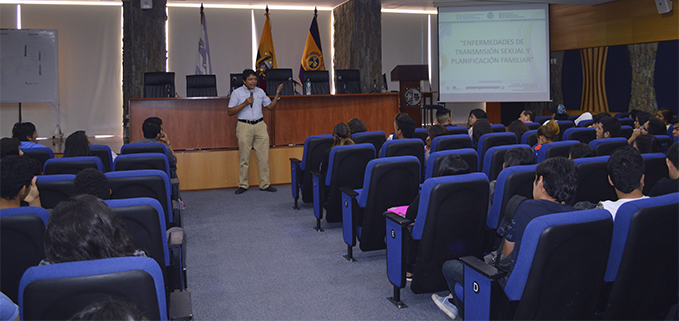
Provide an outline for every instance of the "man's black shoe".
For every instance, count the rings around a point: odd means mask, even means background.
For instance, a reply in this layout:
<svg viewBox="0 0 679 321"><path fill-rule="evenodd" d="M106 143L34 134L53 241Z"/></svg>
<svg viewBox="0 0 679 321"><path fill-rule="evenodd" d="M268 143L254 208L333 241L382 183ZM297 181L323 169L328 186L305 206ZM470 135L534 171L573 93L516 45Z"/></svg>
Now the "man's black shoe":
<svg viewBox="0 0 679 321"><path fill-rule="evenodd" d="M277 190L277 189L271 186L267 187L266 189L262 189L260 188L261 191L276 192Z"/></svg>
<svg viewBox="0 0 679 321"><path fill-rule="evenodd" d="M246 190L247 192L247 189L240 187L235 191L235 194L241 194L245 192Z"/></svg>

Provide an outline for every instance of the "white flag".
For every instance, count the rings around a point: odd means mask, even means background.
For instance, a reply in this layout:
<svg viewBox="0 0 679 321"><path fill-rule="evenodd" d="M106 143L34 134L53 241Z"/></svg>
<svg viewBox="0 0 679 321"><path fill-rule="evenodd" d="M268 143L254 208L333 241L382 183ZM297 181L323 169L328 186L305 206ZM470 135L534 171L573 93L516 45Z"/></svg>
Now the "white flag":
<svg viewBox="0 0 679 321"><path fill-rule="evenodd" d="M209 44L206 19L203 8L203 6L201 3L201 9L200 13L201 17L201 33L199 41L198 56L196 67L196 74L212 74L212 66L211 62Z"/></svg>

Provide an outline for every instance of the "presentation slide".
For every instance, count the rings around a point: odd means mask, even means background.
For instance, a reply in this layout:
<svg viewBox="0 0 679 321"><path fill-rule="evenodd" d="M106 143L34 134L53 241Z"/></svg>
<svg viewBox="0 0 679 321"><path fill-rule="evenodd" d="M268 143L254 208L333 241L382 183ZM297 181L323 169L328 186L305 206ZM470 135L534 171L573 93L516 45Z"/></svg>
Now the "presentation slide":
<svg viewBox="0 0 679 321"><path fill-rule="evenodd" d="M438 19L439 51L439 100L446 102L493 102L524 101L550 101L549 54L549 33L548 4L528 5L483 6L465 7L440 7Z"/></svg>

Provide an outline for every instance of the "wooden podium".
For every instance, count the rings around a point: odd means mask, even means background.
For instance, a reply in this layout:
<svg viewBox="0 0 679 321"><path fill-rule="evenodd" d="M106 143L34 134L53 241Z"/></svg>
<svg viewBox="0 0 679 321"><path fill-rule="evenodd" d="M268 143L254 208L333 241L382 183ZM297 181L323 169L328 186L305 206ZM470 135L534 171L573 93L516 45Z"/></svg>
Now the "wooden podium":
<svg viewBox="0 0 679 321"><path fill-rule="evenodd" d="M399 81L400 111L406 113L415 120L418 127L422 125L421 108L423 104L423 96L420 90L420 81L428 79L428 65L397 65L391 72L391 81Z"/></svg>

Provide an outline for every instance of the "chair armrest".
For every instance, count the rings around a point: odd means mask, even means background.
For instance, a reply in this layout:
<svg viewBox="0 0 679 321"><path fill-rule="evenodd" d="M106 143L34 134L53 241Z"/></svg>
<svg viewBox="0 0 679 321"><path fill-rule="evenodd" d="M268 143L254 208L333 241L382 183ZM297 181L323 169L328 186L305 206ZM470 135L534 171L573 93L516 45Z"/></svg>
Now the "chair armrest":
<svg viewBox="0 0 679 321"><path fill-rule="evenodd" d="M180 182L178 177L176 178L171 178L171 184L174 185L178 185Z"/></svg>
<svg viewBox="0 0 679 321"><path fill-rule="evenodd" d="M183 228L179 227L172 227L166 231L167 237L167 241L168 245L170 248L180 246L183 244L184 240L184 232Z"/></svg>
<svg viewBox="0 0 679 321"><path fill-rule="evenodd" d="M301 163L301 160L300 160L296 158L289 158L290 162L293 163L297 164Z"/></svg>
<svg viewBox="0 0 679 321"><path fill-rule="evenodd" d="M383 215L385 218L390 220L402 226L407 226L413 223L414 222L402 216L392 212L384 212Z"/></svg>
<svg viewBox="0 0 679 321"><path fill-rule="evenodd" d="M350 197L353 198L357 197L359 194L352 189L348 187L340 187L340 192L345 194Z"/></svg>
<svg viewBox="0 0 679 321"><path fill-rule="evenodd" d="M322 175L320 172L316 171L311 171L311 174L314 176L321 177Z"/></svg>
<svg viewBox="0 0 679 321"><path fill-rule="evenodd" d="M506 275L505 273L499 270L492 266L487 264L483 261L473 256L460 257L460 261L482 275L489 279L493 280L498 279Z"/></svg>

